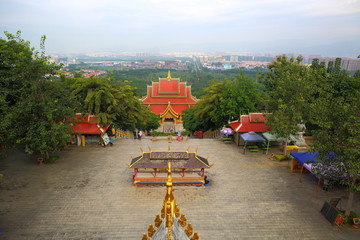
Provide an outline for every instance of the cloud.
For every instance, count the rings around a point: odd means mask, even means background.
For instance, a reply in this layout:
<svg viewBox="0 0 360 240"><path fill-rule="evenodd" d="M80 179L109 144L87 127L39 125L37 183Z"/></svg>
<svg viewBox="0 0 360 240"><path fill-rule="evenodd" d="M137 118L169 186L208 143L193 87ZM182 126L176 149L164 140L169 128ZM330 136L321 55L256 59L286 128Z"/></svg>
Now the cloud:
<svg viewBox="0 0 360 240"><path fill-rule="evenodd" d="M64 48L70 46L79 48L90 47L94 49L99 48L122 46L129 46L143 48L150 46L169 46L191 44L195 46L215 46L211 43L217 42L217 46L225 45L230 42L239 43L246 41L251 43L260 38L263 42L281 39L299 39L295 45L302 42L307 46L310 41L319 44L323 42L332 42L349 39L355 40L360 38L359 24L360 20L360 0L354 0L186 0L41 0L31 1L23 0L0 0L0 33L4 30L14 31L23 29L24 37L30 36L29 40L37 42L42 34L47 34L49 48L57 46Z"/></svg>

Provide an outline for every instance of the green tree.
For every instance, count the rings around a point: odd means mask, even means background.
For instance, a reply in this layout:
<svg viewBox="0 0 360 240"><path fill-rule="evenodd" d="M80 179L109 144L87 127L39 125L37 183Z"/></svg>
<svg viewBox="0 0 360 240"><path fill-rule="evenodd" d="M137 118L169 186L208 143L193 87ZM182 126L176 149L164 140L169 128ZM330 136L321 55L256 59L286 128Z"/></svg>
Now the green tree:
<svg viewBox="0 0 360 240"><path fill-rule="evenodd" d="M140 108L141 116L137 121L135 125L135 128L138 129L149 131L157 129L160 127L159 118L159 116L151 111L149 108L143 105L140 105Z"/></svg>
<svg viewBox="0 0 360 240"><path fill-rule="evenodd" d="M97 116L101 124L113 124L117 128L125 130L134 130L135 128L144 129L153 129L158 127L157 123L154 122L155 117L149 110L149 109L143 106L140 101L135 95L135 88L131 87L128 81L116 81L111 77L101 77L81 78L75 79L75 83L73 85L72 95L77 98L81 105L78 111L88 114L93 114Z"/></svg>
<svg viewBox="0 0 360 240"><path fill-rule="evenodd" d="M312 121L320 127L314 131L314 136L316 140L314 143L313 150L319 152L320 161L317 161L315 170L319 177L324 178L323 173L329 169L334 168L338 170L332 172L332 177L347 186L349 193L348 202L345 215L349 216L352 206L355 193L360 191L360 186L359 182L360 174L360 117L359 113L360 105L360 72L358 72L352 77L348 76L347 72L340 68L341 59L337 59L334 63L330 63L327 67L317 61L313 62L311 69L315 76L322 76L322 78L318 78L316 93L311 105L312 115Z"/></svg>
<svg viewBox="0 0 360 240"><path fill-rule="evenodd" d="M88 79L86 78L77 78L73 88L75 88L72 93L73 96L77 97L78 100L82 105L81 109L77 109L80 111L88 114L92 114L96 115L99 119L100 123L104 124L111 123L115 120L116 116L116 109L120 103L123 98L125 97L118 87L110 80L106 78L96 77L92 77Z"/></svg>
<svg viewBox="0 0 360 240"><path fill-rule="evenodd" d="M204 127L202 120L198 118L198 115L196 115L196 106L192 107L191 107L183 111L184 116L183 117L183 127L189 131L193 132L206 129L205 125Z"/></svg>
<svg viewBox="0 0 360 240"><path fill-rule="evenodd" d="M222 127L228 123L228 121L238 117L240 113L256 111L261 107L261 102L263 98L263 93L259 90L260 86L256 83L254 79L248 77L242 74L238 74L233 80L216 81L211 85L204 89L206 93L195 107L187 113L189 115L184 117L184 125L191 128L187 130L195 129L200 130L199 128L202 127L201 130L218 129Z"/></svg>
<svg viewBox="0 0 360 240"><path fill-rule="evenodd" d="M68 97L68 93L57 82L53 82L45 76L53 75L60 67L48 62L48 58L44 54L44 45L45 37L43 37L40 44L42 52L40 53L31 48L29 42L21 39L21 33L19 30L15 35L5 32L7 39L0 39L0 102L1 104L0 113L2 121L0 122L1 142L10 147L22 147L26 146L30 154L38 150L48 158L50 153L63 147L69 137L68 130L70 126L62 121L64 117L72 114L71 101Z"/></svg>
<svg viewBox="0 0 360 240"><path fill-rule="evenodd" d="M267 104L268 110L273 113L267 117L267 124L270 128L270 131L274 133L278 136L286 138L284 150L284 154L286 154L286 146L290 135L295 134L298 130L297 125L303 120L307 121L308 111L306 105L312 92L311 88L312 84L309 84L309 80L306 66L301 65L302 57L288 59L285 55L277 56L277 57L269 66L269 71L265 74L261 78L265 86L268 97Z"/></svg>

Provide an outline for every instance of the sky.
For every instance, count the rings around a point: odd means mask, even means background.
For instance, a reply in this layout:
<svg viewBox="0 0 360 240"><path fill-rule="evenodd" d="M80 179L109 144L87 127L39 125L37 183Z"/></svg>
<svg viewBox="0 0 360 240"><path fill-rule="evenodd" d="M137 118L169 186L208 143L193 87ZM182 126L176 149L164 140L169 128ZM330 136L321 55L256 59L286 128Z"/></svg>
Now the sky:
<svg viewBox="0 0 360 240"><path fill-rule="evenodd" d="M0 37L5 39L4 30L13 33L21 29L23 39L30 41L32 45L38 48L41 36L46 35L46 51L51 53L126 52L225 52L281 54L282 53L319 54L323 56L356 57L360 54L360 0L172 0L28 0L0 0Z"/></svg>

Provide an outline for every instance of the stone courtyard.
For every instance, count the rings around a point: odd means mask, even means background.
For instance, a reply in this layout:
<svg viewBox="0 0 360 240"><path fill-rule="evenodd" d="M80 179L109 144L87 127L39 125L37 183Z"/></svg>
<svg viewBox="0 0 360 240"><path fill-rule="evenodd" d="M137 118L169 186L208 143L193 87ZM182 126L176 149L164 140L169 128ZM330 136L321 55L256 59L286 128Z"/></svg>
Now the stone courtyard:
<svg viewBox="0 0 360 240"><path fill-rule="evenodd" d="M172 150L185 150L189 147L194 152L198 146L198 154L205 157L209 156L209 162L215 165L206 172L210 183L208 187L174 186L174 195L181 212L185 214L202 240L273 239L309 239L319 240L360 239L360 230L345 226L339 227L331 225L320 212L323 202L332 198L342 198L341 205L343 209L347 206L347 194L343 188L336 186L326 192L316 187L316 180L311 174L305 174L299 184L299 173L290 173L288 161L280 162L269 160L269 156L259 152L248 152L243 156L241 147L231 144L226 144L216 139L189 139L183 142L153 141L146 137L142 141L131 139L116 139L114 146L101 147L97 145L89 145L85 147L72 147L57 154L61 158L55 163L38 166L35 158L15 151L8 153L6 157L0 164L0 173L4 174L4 178L0 181L0 239L18 240L103 239L122 239L126 240L141 239L149 224L153 224L155 215L160 213L165 195L166 188L161 186L135 187L132 180L132 170L127 167L131 160L131 156L141 155L140 149L167 150L169 144ZM360 195L355 195L354 210L360 214Z"/></svg>

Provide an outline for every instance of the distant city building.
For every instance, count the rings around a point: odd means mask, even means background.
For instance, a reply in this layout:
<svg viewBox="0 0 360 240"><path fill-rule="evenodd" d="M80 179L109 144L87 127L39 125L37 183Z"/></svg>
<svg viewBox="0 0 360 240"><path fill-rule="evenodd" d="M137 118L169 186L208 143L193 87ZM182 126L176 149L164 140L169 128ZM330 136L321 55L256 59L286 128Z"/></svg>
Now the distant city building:
<svg viewBox="0 0 360 240"><path fill-rule="evenodd" d="M347 71L355 71L360 70L360 59L346 58L341 58L341 68ZM319 59L319 62L323 62L327 65L330 62L335 62L336 58L308 58L307 61L303 61L306 63L311 64L314 59Z"/></svg>

